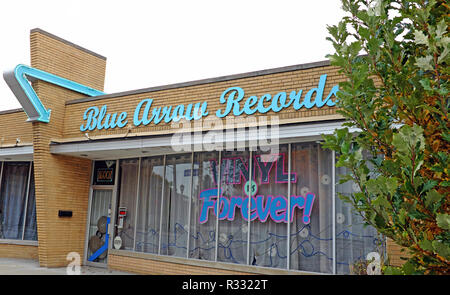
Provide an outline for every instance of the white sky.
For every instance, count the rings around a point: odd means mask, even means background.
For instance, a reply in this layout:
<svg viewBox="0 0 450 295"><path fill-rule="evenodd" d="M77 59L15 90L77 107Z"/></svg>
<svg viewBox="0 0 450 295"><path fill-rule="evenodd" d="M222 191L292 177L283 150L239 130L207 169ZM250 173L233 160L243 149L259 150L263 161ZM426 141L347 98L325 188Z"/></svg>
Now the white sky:
<svg viewBox="0 0 450 295"><path fill-rule="evenodd" d="M34 28L41 29L107 57L105 92L110 93L234 74L324 60L326 54L334 52L331 43L325 39L328 34L325 26L337 24L343 15L340 0L286 0L260 1L246 0L206 1L188 0L180 1L162 0L158 1L76 0L0 0L0 69L2 73L20 63L30 65L29 42L29 31ZM21 107L2 78L0 80L0 111Z"/></svg>

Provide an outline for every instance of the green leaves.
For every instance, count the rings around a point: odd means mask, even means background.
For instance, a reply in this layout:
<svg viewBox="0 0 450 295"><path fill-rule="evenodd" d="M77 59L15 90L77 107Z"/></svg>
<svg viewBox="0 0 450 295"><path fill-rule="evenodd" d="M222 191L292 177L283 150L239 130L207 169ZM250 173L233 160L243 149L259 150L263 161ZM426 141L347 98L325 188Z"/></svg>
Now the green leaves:
<svg viewBox="0 0 450 295"><path fill-rule="evenodd" d="M441 228L446 230L450 230L450 215L446 214L439 214L438 212L436 219L437 225Z"/></svg>
<svg viewBox="0 0 450 295"><path fill-rule="evenodd" d="M450 247L441 241L436 240L432 242L433 250L439 255L447 259L449 259L450 257Z"/></svg>
<svg viewBox="0 0 450 295"><path fill-rule="evenodd" d="M442 200L444 196L440 194L435 190L431 190L426 194L424 204L425 202L425 205L431 212L435 214L437 210L440 206L441 204L441 200Z"/></svg>
<svg viewBox="0 0 450 295"><path fill-rule="evenodd" d="M408 184L412 187L414 192L414 177L422 165L424 161L423 151L425 146L425 140L423 134L423 130L421 126L415 125L413 127L405 125L400 128L399 132L393 135L393 139L392 143L396 150L396 155L403 166L402 169L405 176L408 180Z"/></svg>
<svg viewBox="0 0 450 295"><path fill-rule="evenodd" d="M421 69L425 71L430 71L434 70L433 65L433 57L430 55L426 55L428 56L416 58L418 59L417 60L415 64L416 65Z"/></svg>
<svg viewBox="0 0 450 295"><path fill-rule="evenodd" d="M445 33L446 33L448 24L446 23L444 18L442 18L440 22L437 24L436 29L436 37L438 38L442 38Z"/></svg>
<svg viewBox="0 0 450 295"><path fill-rule="evenodd" d="M441 273L449 264L450 226L448 200L450 193L449 159L450 133L448 114L450 85L448 81L450 56L450 38L448 34L448 9L435 0L425 1L396 1L382 0L376 1L342 0L343 8L348 15L335 26L327 27L331 37L326 38L332 43L335 51L328 56L332 65L337 66L346 79L339 84L337 112L347 119L345 126L361 130L354 134L344 128L324 137L323 147L334 150L338 156L336 167L345 167L349 173L341 177L341 183L351 181L361 189L341 198L353 205L354 210L360 213L366 223L373 226L399 244L408 247L412 255L402 269L387 268L385 273ZM360 52L368 53L361 57Z"/></svg>
<svg viewBox="0 0 450 295"><path fill-rule="evenodd" d="M395 193L398 187L398 182L397 178L393 177L392 178L388 178L384 176L380 176L377 178L368 180L366 183L367 192L370 194L376 195L393 196ZM386 204L384 205L388 205L390 204Z"/></svg>
<svg viewBox="0 0 450 295"><path fill-rule="evenodd" d="M401 156L404 157L412 156L413 153L418 153L424 150L425 144L425 140L423 134L423 127L416 125L413 126L405 125L399 129L399 132L394 135L392 143L398 152L402 154Z"/></svg>
<svg viewBox="0 0 450 295"><path fill-rule="evenodd" d="M421 44L426 45L428 46L429 44L428 39L422 31L415 30L414 33L414 42L419 45Z"/></svg>

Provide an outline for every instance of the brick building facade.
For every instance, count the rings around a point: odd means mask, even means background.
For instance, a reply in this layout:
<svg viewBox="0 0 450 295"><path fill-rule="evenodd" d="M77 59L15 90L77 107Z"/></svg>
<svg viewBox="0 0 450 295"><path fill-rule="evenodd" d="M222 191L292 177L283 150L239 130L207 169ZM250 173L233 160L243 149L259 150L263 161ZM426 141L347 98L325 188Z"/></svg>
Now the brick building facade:
<svg viewBox="0 0 450 295"><path fill-rule="evenodd" d="M373 230L367 232L345 204L336 199L336 191L351 192L351 187L336 187L339 172L334 165L334 154L320 149L320 134L332 132L344 122L333 104L335 87L345 78L326 61L91 97L39 80L33 81L32 86L45 107L52 110L50 122L26 122L27 116L22 109L0 112L0 163L3 172L0 176L0 196L5 217L8 211L21 213L16 222L4 221L5 236L0 239L0 257L15 257L37 259L42 267L60 267L68 264L67 253L78 252L83 264L101 265L109 268L146 274L257 274L350 273L353 264L363 260L370 251L389 257L391 264L401 264L399 247L381 237ZM101 91L104 86L106 58L39 29L33 29L30 35L31 67L38 69ZM25 205L12 209L5 204L15 195L10 192L7 171L17 171L22 163L27 163L30 172L23 176L10 179L23 183L20 190ZM252 149L249 142L259 140L260 130L277 131L277 153L268 152L260 147ZM215 137L217 146L228 141L221 130L240 130L244 137L233 135L234 152L225 148L206 151L204 141ZM186 126L201 128L188 144L192 149L174 148L174 138L181 140ZM194 115L197 105L206 119L177 120L177 114L188 118L189 107ZM246 184L252 185L252 179L259 191L249 194ZM234 199L235 212L226 216L225 208L231 207ZM203 192L216 189L218 193L206 196ZM218 203L222 208L218 215L213 206ZM198 216L205 213L210 219L205 221ZM308 195L313 196L308 214ZM107 240L107 251L99 250ZM267 161L261 159L273 155L277 157ZM236 151L236 143L242 143L241 150ZM70 212L70 217L61 216L61 212ZM207 198L212 202L210 207L205 205Z"/></svg>

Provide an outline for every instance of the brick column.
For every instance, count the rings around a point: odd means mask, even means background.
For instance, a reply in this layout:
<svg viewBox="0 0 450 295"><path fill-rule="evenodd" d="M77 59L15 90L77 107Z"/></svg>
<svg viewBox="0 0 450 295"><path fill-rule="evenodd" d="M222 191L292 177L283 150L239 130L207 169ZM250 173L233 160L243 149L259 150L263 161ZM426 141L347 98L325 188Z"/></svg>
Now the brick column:
<svg viewBox="0 0 450 295"><path fill-rule="evenodd" d="M66 101L82 97L84 95L41 81L35 81L33 86L38 96L46 108L51 110L50 123L33 122L34 170L35 174L36 202L39 247L38 252L40 265L47 267L59 267L67 265L66 255L70 252L78 252L83 258L87 215L90 179L92 160L50 154L50 144L53 138L60 138L64 136L63 131ZM103 90L106 64L106 58L85 49L39 29L32 29L30 35L31 66L36 68L74 81L99 90ZM73 216L69 218L58 217L58 210L73 210Z"/></svg>

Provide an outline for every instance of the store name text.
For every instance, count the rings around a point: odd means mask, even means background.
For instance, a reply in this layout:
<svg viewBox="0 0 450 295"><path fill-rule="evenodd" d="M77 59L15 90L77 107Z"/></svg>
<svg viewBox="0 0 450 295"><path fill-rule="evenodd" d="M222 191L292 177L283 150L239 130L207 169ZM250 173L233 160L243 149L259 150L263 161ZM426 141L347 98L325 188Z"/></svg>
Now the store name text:
<svg viewBox="0 0 450 295"><path fill-rule="evenodd" d="M222 118L232 114L233 116L260 114L264 114L270 111L277 113L284 109L291 107L296 110L303 108L309 109L313 107L321 108L326 105L331 107L335 105L336 100L333 100L339 89L338 85L333 86L329 94L324 99L324 92L327 76L325 74L320 77L318 86L309 90L302 99L303 90L295 91L291 91L289 95L285 92L280 92L274 95L268 93L261 96L250 96L245 99L245 91L240 87L230 87L223 92L220 97L220 104L224 106L218 109L215 114L217 118ZM166 123L177 122L183 119L189 121L194 120L198 120L209 115L207 102L197 103L192 103L187 105L181 104L174 106L170 105L162 107L161 106L152 108L153 99L149 98L145 98L139 102L135 109L132 120L134 126L146 126L152 122L156 125L162 122ZM128 125L129 118L127 112L120 112L108 113L108 106L104 105L100 107L92 106L86 109L83 115L83 122L80 126L81 131L105 130L117 128L122 128Z"/></svg>

